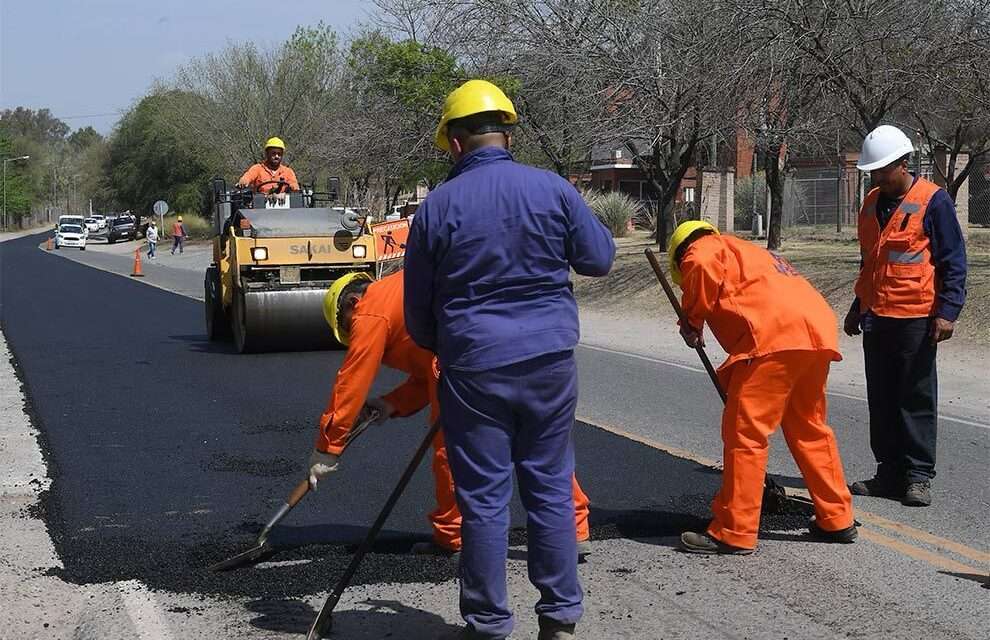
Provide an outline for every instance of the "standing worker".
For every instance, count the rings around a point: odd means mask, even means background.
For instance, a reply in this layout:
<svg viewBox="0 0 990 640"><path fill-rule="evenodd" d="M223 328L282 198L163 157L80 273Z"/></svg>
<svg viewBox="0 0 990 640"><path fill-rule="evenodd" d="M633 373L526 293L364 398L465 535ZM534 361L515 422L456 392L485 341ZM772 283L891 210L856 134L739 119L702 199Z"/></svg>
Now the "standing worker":
<svg viewBox="0 0 990 640"><path fill-rule="evenodd" d="M264 193L282 193L286 191L299 191L299 185L294 171L282 162L286 148L284 143L279 137L271 137L265 142L264 153L264 161L253 165L245 172L237 182L237 186L244 187L251 187L254 191Z"/></svg>
<svg viewBox="0 0 990 640"><path fill-rule="evenodd" d="M672 277L683 291L682 304L686 321L679 330L689 347L703 346L703 328L706 323L729 357L718 369L718 376L727 397L722 419L724 469L721 487L712 504L713 519L705 533L685 532L681 537L682 550L703 554L750 554L756 548L770 436L780 424L787 444L801 472L813 500L815 515L808 525L813 536L829 541L849 543L856 539L850 492L846 485L835 436L827 422L826 384L831 362L840 360L836 316L824 298L782 258L745 240L722 235L707 221L687 221L678 226L670 238L668 252Z"/></svg>
<svg viewBox="0 0 990 640"><path fill-rule="evenodd" d="M158 231L154 219L152 219L149 224L145 233L148 246L148 250L147 254L149 259L154 259L156 254L156 248L158 240Z"/></svg>
<svg viewBox="0 0 990 640"><path fill-rule="evenodd" d="M965 244L952 199L946 191L924 178L913 176L908 169L913 146L909 138L895 126L883 125L873 130L864 140L858 168L870 173L872 187L859 213L858 231L861 253L861 269L855 285L855 298L844 322L844 330L850 336L862 333L870 420L870 443L878 466L874 478L851 484L853 494L900 499L906 506L928 506L931 502L931 480L935 475L937 424L937 344L950 338L965 300L967 266Z"/></svg>
<svg viewBox="0 0 990 640"><path fill-rule="evenodd" d="M352 429L365 405L379 411L379 422L391 417L413 415L429 404L431 408L430 425L437 420L439 413L436 389L437 378L433 354L415 345L406 331L403 315L403 275L397 272L373 284L364 273L353 273L337 279L324 298L324 315L336 339L349 348L337 376L327 407L320 419L320 432L310 460L310 482L314 490L320 480L336 470L338 461L353 434ZM429 517L434 532L432 543L418 544L412 549L415 553L449 555L461 550L461 516L455 501L453 483L442 436L439 432L434 442L433 472L437 505ZM367 397L381 363L409 374L405 382L382 398ZM576 507L574 516L579 544L586 547L589 536L588 519L588 499L573 479L573 493Z"/></svg>
<svg viewBox="0 0 990 640"><path fill-rule="evenodd" d="M181 214L172 225L172 229L173 245L171 249L171 255L174 255L177 248L182 255L183 251L184 239L189 235L183 221Z"/></svg>
<svg viewBox="0 0 990 640"><path fill-rule="evenodd" d="M512 127L518 119L512 103L498 87L486 81L469 80L447 96L435 139L437 146L450 154L456 164L446 179L418 208L407 243L405 262L405 315L407 330L418 345L437 354L442 372L439 391L442 424L461 513L463 544L460 566L460 610L467 623L458 638L496 639L510 636L514 620L508 605L505 568L513 465L527 516L529 578L541 593L537 606L541 640L573 639L575 624L583 614L582 592L578 579L572 480L575 457L571 435L577 399L577 373L573 350L579 339L577 308L569 277L571 267L581 275L602 276L609 272L615 253L615 243L572 185L553 173L516 163L509 151Z"/></svg>

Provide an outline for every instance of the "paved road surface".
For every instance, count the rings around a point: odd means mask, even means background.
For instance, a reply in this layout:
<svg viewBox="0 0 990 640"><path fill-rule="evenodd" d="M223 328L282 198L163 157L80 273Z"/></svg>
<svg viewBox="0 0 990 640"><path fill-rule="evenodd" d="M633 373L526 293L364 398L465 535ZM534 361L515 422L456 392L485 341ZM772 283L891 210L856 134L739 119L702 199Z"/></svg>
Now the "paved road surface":
<svg viewBox="0 0 990 640"><path fill-rule="evenodd" d="M111 612L88 620L75 637L116 637L109 629L132 629L141 637L287 637L305 630L325 590L386 495L424 428L423 417L397 421L367 435L346 455L340 474L296 510L274 540L287 548L263 568L211 576L201 568L248 543L302 472L317 418L342 355L338 351L240 356L203 338L201 307L196 301L38 250L36 237L0 244L0 320L19 367L53 484L34 513L43 517L63 566L41 591L73 585L115 585L114 605L128 614L122 623ZM803 513L768 519L759 554L748 559L688 557L671 550L677 532L702 524L719 476L695 461L718 458L717 409L706 380L693 370L594 349L581 348L582 414L631 433L627 438L582 422L576 429L580 478L593 501L594 560L581 568L589 607L582 638L667 637L894 637L983 638L988 624L988 594L978 583L987 569L987 430L976 425L945 425L940 443L944 464L933 509L909 511L890 502L862 501L863 541L843 547L810 543L802 534ZM429 476L424 465L387 525L388 531L342 604L337 629L347 638L432 637L457 622L453 566L442 560L411 557L403 551L427 534L424 515L430 504ZM848 469L866 471L862 401L838 398L831 405ZM523 564L512 562L513 596L523 638L534 629ZM107 261L101 268L120 271L119 257L86 251L70 257ZM38 619L19 614L25 637L59 637L31 626ZM161 272L192 291L195 272ZM773 457L774 472L792 475L781 446ZM385 370L376 387L383 391L401 379ZM659 442L681 456L658 450Z"/></svg>

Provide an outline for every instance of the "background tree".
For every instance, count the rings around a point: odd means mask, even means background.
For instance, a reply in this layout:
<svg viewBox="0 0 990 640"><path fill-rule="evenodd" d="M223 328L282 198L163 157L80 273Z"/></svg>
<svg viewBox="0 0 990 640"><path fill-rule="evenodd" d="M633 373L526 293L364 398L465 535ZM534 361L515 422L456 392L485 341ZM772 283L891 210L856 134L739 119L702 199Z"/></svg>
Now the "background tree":
<svg viewBox="0 0 990 640"><path fill-rule="evenodd" d="M303 177L316 171L316 150L324 146L328 135L327 116L334 111L342 76L343 62L336 35L329 27L321 24L315 27L299 27L288 41L272 50L261 50L253 44L230 44L219 52L209 54L180 68L173 79L158 91L170 100L163 112L173 135L191 148L212 150L218 163L214 170L231 178L239 177L246 167L262 158L264 140L276 134L287 143L287 160Z"/></svg>

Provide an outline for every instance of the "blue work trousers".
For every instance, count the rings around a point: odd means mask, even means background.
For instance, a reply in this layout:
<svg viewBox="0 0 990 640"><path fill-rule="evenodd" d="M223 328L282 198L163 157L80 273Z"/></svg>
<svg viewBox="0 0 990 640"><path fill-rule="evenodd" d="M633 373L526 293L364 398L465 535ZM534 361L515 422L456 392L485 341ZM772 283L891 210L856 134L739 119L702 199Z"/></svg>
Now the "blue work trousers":
<svg viewBox="0 0 990 640"><path fill-rule="evenodd" d="M865 326L863 340L870 423L871 446L878 464L877 477L896 483L910 483L927 481L935 477L937 430L937 375L936 362L937 348L930 340L932 322L930 318L905 319L871 316Z"/></svg>
<svg viewBox="0 0 990 640"><path fill-rule="evenodd" d="M529 579L541 594L535 610L539 616L567 624L577 622L583 612L583 593L578 580L576 538L572 482L574 454L571 434L577 401L577 369L572 350L546 355L484 372L443 371L439 394L442 423L462 521L463 544L460 565L460 609L465 621L479 633L494 638L507 638L513 629L513 616L508 605L505 567L510 523L509 504L512 494L512 471L515 466L521 500L527 513Z"/></svg>

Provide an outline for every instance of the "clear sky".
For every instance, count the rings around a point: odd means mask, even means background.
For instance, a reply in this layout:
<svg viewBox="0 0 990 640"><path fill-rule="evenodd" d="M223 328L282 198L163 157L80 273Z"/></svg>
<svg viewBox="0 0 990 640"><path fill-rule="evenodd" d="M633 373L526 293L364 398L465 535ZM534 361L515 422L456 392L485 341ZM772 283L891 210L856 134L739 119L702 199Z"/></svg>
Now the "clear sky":
<svg viewBox="0 0 990 640"><path fill-rule="evenodd" d="M201 54L222 48L228 41L252 41L263 47L283 42L299 24L316 24L321 20L343 34L366 17L371 4L360 0L177 0L0 0L0 109L22 106L36 109L48 108L74 129L89 125L104 134L110 132L120 113L145 94L156 79L168 78L177 66Z"/></svg>

